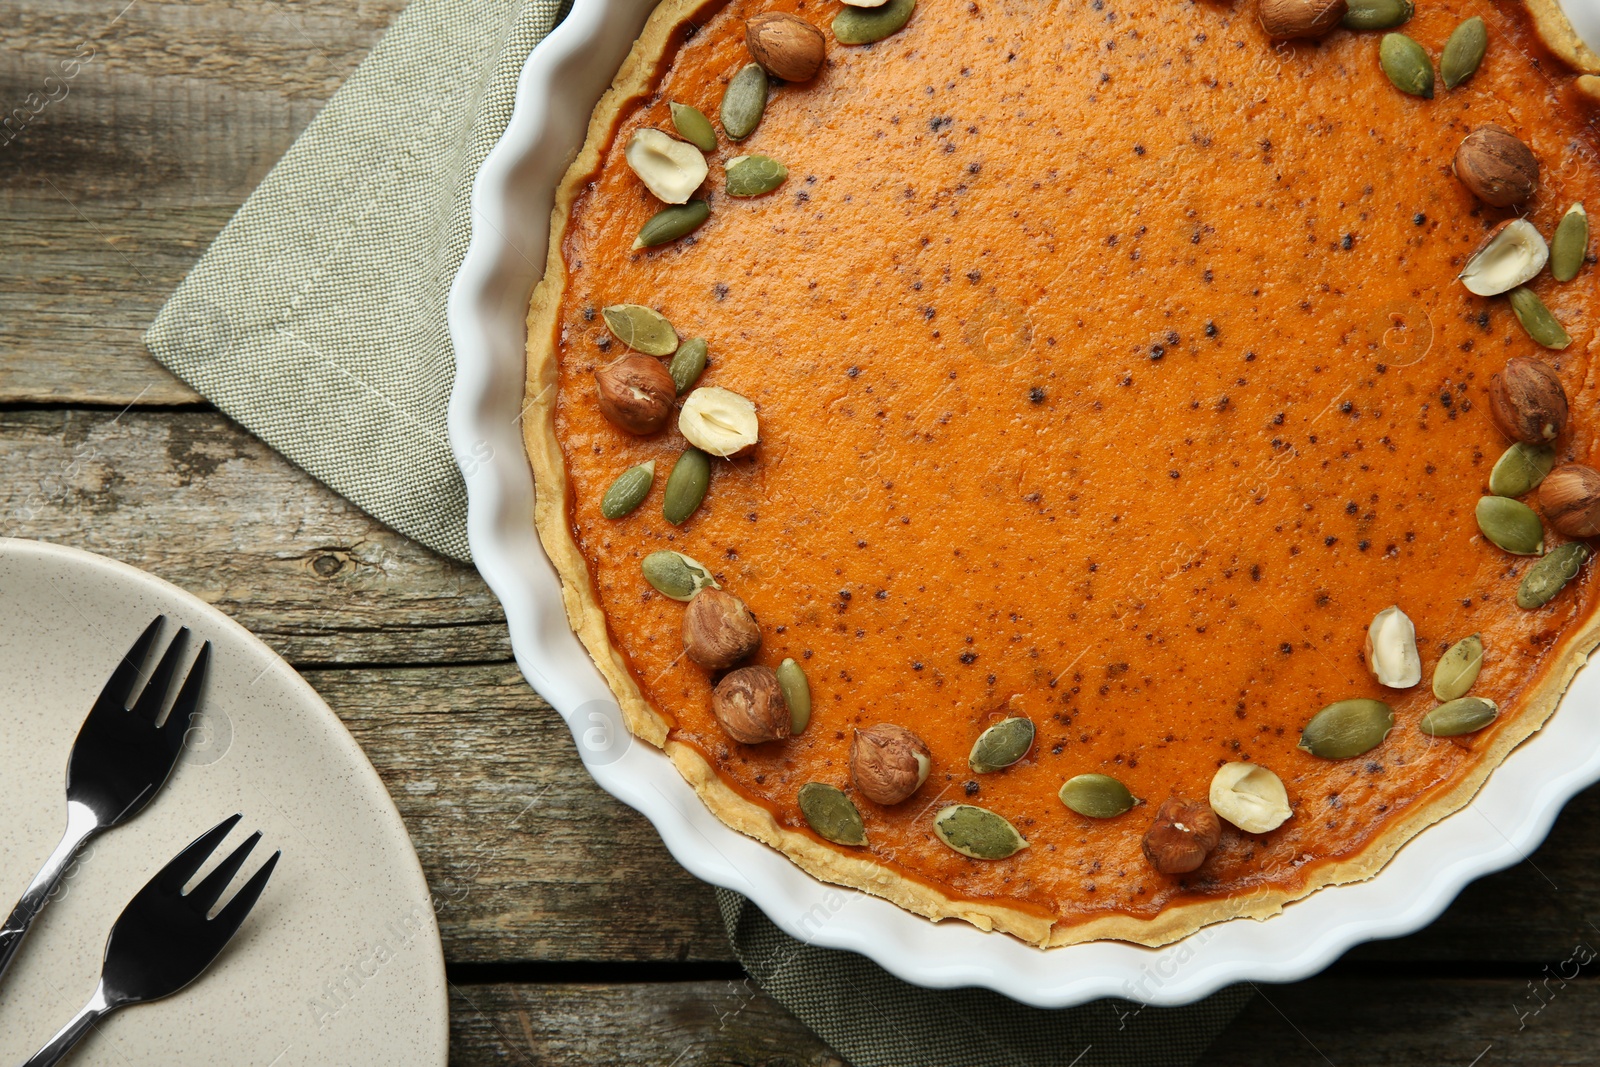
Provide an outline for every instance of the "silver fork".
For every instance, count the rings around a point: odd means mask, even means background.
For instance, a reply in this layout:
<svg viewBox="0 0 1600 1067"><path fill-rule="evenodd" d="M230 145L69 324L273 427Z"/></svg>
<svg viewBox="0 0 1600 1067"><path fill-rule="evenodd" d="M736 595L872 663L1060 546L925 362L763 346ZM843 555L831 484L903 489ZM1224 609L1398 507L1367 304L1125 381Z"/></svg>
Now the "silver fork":
<svg viewBox="0 0 1600 1067"><path fill-rule="evenodd" d="M5 972L27 932L82 845L94 835L125 822L139 813L167 780L179 754L192 715L197 709L211 647L206 641L186 676L164 725L155 725L188 640L189 629L180 627L131 709L127 708L141 667L166 617L153 620L115 668L80 729L69 760L66 786L68 822L63 838L0 927L0 979Z"/></svg>
<svg viewBox="0 0 1600 1067"><path fill-rule="evenodd" d="M102 1018L117 1009L166 997L188 985L214 961L249 913L264 888L281 853L275 851L212 918L207 917L261 836L257 830L185 895L183 888L242 817L235 813L198 838L155 875L124 909L108 937L100 981L86 1005L22 1067L52 1067Z"/></svg>

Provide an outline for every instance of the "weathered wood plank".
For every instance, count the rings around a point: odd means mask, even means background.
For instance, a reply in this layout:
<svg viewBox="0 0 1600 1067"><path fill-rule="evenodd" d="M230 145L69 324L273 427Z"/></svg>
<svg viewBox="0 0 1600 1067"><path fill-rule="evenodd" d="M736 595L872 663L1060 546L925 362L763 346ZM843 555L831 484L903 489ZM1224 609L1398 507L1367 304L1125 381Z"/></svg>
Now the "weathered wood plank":
<svg viewBox="0 0 1600 1067"><path fill-rule="evenodd" d="M602 791L584 771L565 723L529 687L513 665L478 667L310 671L305 675L346 723L383 777L408 826L433 892L447 958L454 962L517 960L725 960L732 957L711 890L678 867L645 818Z"/></svg>
<svg viewBox="0 0 1600 1067"><path fill-rule="evenodd" d="M690 1067L696 1065L767 1067L845 1067L843 1060L785 1010L747 982L690 982L669 984L452 986L451 995L451 1064L463 1067L493 1064L554 1066L561 1065L626 1064L641 1067Z"/></svg>
<svg viewBox="0 0 1600 1067"><path fill-rule="evenodd" d="M1288 987L1260 986L1260 994L1201 1059L1201 1067L1280 1067L1285 1064L1362 1064L1371 1067L1412 1067L1417 1064L1586 1063L1594 1061L1593 1036L1600 1027L1600 982L1591 978L1531 984L1528 978L1424 981L1335 975ZM670 984L454 986L452 990L452 1063L464 1067L493 1064L562 1064L625 1063L653 1067L701 1065L837 1065L840 1058L759 990L741 982L691 982ZM925 1067L957 1067L948 1060L929 1059Z"/></svg>
<svg viewBox="0 0 1600 1067"><path fill-rule="evenodd" d="M0 22L7 27L7 45L0 58L0 214L8 249L0 270L0 403L26 401L168 404L197 402L195 394L148 357L139 339L163 301L244 199L376 41L405 0L341 4L320 0L251 3L67 0L49 5L2 0Z"/></svg>
<svg viewBox="0 0 1600 1067"><path fill-rule="evenodd" d="M320 484L217 413L65 410L0 411L0 533L69 543L139 566L182 586L233 616L295 664L509 660L509 646L499 604L473 569L442 558L386 528Z"/></svg>

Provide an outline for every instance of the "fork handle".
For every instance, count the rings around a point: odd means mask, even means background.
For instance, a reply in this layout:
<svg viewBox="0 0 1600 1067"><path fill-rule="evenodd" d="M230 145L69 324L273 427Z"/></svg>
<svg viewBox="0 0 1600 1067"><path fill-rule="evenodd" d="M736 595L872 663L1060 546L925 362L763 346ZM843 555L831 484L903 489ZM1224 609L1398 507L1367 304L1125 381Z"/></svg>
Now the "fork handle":
<svg viewBox="0 0 1600 1067"><path fill-rule="evenodd" d="M80 1041L99 1020L120 1005L109 1002L102 982L90 999L69 1022L60 1029L44 1046L24 1063L21 1067L53 1067Z"/></svg>
<svg viewBox="0 0 1600 1067"><path fill-rule="evenodd" d="M83 843L99 828L97 819L86 805L68 802L68 824L61 840L38 873L29 884L0 929L0 979L4 975L32 923L48 901Z"/></svg>

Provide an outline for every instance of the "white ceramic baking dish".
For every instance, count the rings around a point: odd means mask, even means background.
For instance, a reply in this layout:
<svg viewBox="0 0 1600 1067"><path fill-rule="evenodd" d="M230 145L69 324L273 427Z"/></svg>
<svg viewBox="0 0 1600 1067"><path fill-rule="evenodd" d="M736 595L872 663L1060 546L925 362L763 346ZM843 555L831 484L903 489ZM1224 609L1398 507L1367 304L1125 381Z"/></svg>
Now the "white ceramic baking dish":
<svg viewBox="0 0 1600 1067"><path fill-rule="evenodd" d="M534 486L521 440L526 299L544 267L553 190L582 140L589 115L639 32L655 0L578 0L570 16L532 53L523 69L509 126L475 178L472 241L450 295L449 318L458 365L448 430L469 491L469 536L477 567L504 605L516 658L526 678L567 721L589 772L602 787L649 818L676 859L700 879L745 894L787 933L815 944L861 953L907 981L930 987L981 986L1035 1006L1064 1007L1111 995L1160 1006L1187 1003L1238 980L1285 982L1313 975L1360 941L1409 934L1434 920L1468 882L1523 859L1544 838L1564 802L1600 777L1600 673L1582 672L1550 724L1510 756L1467 808L1420 834L1370 881L1320 890L1267 921L1240 919L1217 924L1160 950L1103 941L1045 951L953 921L936 925L881 900L814 880L777 852L729 829L712 816L661 753L625 734L615 701L566 622L556 574L543 552L532 525ZM1577 26L1600 39L1600 0L1569 0Z"/></svg>

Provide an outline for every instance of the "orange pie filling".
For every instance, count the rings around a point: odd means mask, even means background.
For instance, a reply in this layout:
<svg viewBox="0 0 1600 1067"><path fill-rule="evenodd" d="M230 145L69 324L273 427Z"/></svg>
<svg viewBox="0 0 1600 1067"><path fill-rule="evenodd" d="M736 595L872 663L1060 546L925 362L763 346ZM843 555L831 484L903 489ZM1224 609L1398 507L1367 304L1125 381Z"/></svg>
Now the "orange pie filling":
<svg viewBox="0 0 1600 1067"><path fill-rule="evenodd" d="M1545 321L1504 295L1477 296L1456 279L1497 224L1523 217L1546 243L1574 204L1600 205L1595 141L1584 99L1520 8L1474 0L1421 0L1402 32L1435 61L1462 20L1481 17L1489 44L1471 76L1426 98L1400 91L1380 63L1381 33L1333 29L1317 40L1271 41L1250 4L1112 0L1046 6L924 0L898 33L849 47L828 31L839 5L802 0L733 0L658 14L654 48L636 53L635 87L604 103L556 218L559 238L530 335L530 397L550 413L527 430L554 440L557 519L541 533L569 550L568 594L604 620L595 652L668 743L699 755L731 801L763 815L786 851L854 858L944 900L988 903L1047 923L1055 943L1101 934L1159 941L1157 918L1195 904L1211 919L1239 900L1281 901L1371 872L1409 836L1464 803L1496 762L1544 721L1595 635L1597 575L1576 548L1545 604L1519 607L1518 593L1540 556L1503 551L1478 526L1493 467L1550 382L1505 371L1515 357L1548 369L1570 412L1534 466L1596 463L1595 296L1586 243L1574 281L1540 270L1523 285L1571 340L1559 350L1533 340ZM738 458L707 457L709 488L687 519L668 521L667 477L688 447L676 409L660 429L629 433L608 416L595 373L633 353L604 311L643 304L672 324L671 346L703 338L710 362L688 390L721 388L752 403L760 443ZM711 117L704 222L673 241L636 249L635 236L663 207L626 158L638 130L686 141L673 102ZM823 31L826 64L807 82L772 82L755 131L734 143L717 117L726 87L751 60L745 24L760 13L790 13ZM690 556L757 619L759 649L710 670L685 652L686 605L653 589L641 563L663 549ZM744 744L714 712L713 689L733 665L780 666L809 682L810 718L794 735ZM1451 172L1462 139L1486 123L1501 127L1538 161L1533 194L1506 208L1489 205ZM1168 870L1146 843L1169 797L1209 817L1214 777L1233 763L1262 768L1209 826L1155 826L1201 854L1193 870ZM1475 633L1483 651L1463 732L1422 729L1442 655ZM976 859L950 846L934 824L954 804L999 815L1027 844L1005 858ZM1571 540L1595 494L1570 473L1559 501L1519 485L1548 552ZM834 787L859 815L864 845L825 840L799 805L808 783ZM1107 818L1078 814L1058 792L1081 774L1113 778L1139 803ZM990 727L1018 717L1032 725L1020 760L974 771L973 746ZM1351 700L1383 702L1393 726L1356 754L1340 756L1339 731L1372 732L1370 702L1302 738L1319 709ZM728 196L730 160L759 154L783 164L787 176L765 196ZM607 491L625 470L653 461L648 493L622 518L602 514ZM788 710L762 673L738 697L745 727ZM856 733L881 723L910 733L878 738L886 763L852 774ZM1499 540L1527 532L1521 510L1489 504ZM921 754L927 778L896 803L893 776ZM712 594L695 625L728 625ZM1117 794L1097 778L1079 785L1092 801Z"/></svg>

